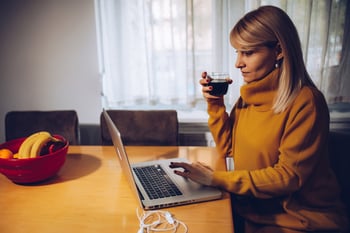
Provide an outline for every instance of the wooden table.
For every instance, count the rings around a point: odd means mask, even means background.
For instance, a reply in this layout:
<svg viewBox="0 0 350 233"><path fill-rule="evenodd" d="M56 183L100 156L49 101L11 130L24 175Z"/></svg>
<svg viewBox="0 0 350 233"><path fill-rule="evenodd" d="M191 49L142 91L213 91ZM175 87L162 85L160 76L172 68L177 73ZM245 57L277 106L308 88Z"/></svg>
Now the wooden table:
<svg viewBox="0 0 350 233"><path fill-rule="evenodd" d="M102 233L117 232L128 233L137 232L139 228L139 221L136 214L137 207L142 211L135 196L132 192L121 169L112 146L70 146L66 162L57 176L43 183L32 185L19 185L13 183L0 173L0 232L13 233L41 233L98 232ZM232 215L229 195L225 194L223 199L213 201L170 208L166 209L177 219L184 222L188 228L188 232L213 232L218 233L223 232L228 233L233 231ZM199 160L211 164L215 163L216 148L204 147L127 147L126 149L132 162L154 159L171 158L179 156L186 157L191 161ZM176 232L184 232L182 227Z"/></svg>

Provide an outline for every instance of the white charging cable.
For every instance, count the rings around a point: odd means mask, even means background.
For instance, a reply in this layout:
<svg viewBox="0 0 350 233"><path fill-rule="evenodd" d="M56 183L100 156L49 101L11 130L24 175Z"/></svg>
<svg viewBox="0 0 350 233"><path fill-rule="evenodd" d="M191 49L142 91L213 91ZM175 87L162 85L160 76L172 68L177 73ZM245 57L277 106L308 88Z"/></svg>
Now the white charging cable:
<svg viewBox="0 0 350 233"><path fill-rule="evenodd" d="M176 233L178 230L179 226L183 226L184 230L183 232L186 233L188 232L188 229L185 223L182 222L173 217L171 213L167 211L144 211L143 213L139 213L139 211L137 207L136 209L136 213L140 223L140 227L137 233L142 233L147 232L145 233L158 232L168 232L173 231L171 232Z"/></svg>

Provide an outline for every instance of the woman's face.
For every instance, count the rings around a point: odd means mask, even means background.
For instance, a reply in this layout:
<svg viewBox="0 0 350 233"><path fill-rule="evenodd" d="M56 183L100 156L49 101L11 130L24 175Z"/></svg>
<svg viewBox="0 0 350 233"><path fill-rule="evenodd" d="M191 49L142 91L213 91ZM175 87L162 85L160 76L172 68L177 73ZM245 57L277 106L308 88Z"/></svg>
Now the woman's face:
<svg viewBox="0 0 350 233"><path fill-rule="evenodd" d="M263 46L252 48L246 48L238 46L236 49L237 53L237 59L235 65L235 67L240 69L245 82L248 83L259 80L263 78L275 68L275 64L282 54L278 51L277 46L274 48L270 48Z"/></svg>

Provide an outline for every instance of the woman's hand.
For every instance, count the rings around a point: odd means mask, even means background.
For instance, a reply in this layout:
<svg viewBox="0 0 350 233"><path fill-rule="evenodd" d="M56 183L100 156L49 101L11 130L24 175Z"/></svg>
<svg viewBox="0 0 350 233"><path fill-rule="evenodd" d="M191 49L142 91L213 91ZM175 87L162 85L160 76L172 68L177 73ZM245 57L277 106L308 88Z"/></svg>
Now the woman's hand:
<svg viewBox="0 0 350 233"><path fill-rule="evenodd" d="M174 171L174 173L183 177L188 178L198 183L209 186L211 185L213 177L213 170L208 166L202 163L198 162L197 162L190 164L182 162L171 162L170 167L171 168L181 168L185 169L183 171L177 170Z"/></svg>
<svg viewBox="0 0 350 233"><path fill-rule="evenodd" d="M203 96L207 99L218 99L223 97L221 96L216 96L212 95L209 93L212 89L212 86L208 86L209 82L212 80L210 76L207 75L207 72L202 72L201 77L202 77L199 82L202 86L202 90ZM231 84L232 82L232 78L231 80L228 76L227 79L228 84Z"/></svg>

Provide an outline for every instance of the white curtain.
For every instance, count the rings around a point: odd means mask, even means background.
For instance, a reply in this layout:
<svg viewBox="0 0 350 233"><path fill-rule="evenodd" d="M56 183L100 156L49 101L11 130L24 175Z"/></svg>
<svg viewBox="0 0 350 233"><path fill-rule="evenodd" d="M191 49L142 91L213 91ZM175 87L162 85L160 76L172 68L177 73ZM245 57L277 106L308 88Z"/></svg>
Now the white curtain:
<svg viewBox="0 0 350 233"><path fill-rule="evenodd" d="M345 0L342 5L332 4L331 12L332 16L329 26L329 32L327 48L324 67L322 75L322 83L321 87L326 95L328 103L332 106L339 106L333 109L348 112L350 111L349 103L350 105L350 7L349 3L345 8L346 2ZM344 31L335 26L340 24L344 25Z"/></svg>
<svg viewBox="0 0 350 233"><path fill-rule="evenodd" d="M306 63L309 71L316 84L323 90L330 100L334 100L332 88L343 82L344 73L349 73L349 65L339 76L341 59L348 64L348 52L341 54L344 45L344 31L346 0L272 0L268 1L248 0L233 1L229 0L96 0L96 10L100 50L100 63L103 86L103 106L109 108L169 108L181 110L192 109L206 109L201 92L201 88L198 82L202 71L223 71L228 72L234 81L225 100L230 107L239 95L239 87L243 84L238 70L234 68L235 56L234 50L229 43L229 31L241 16L245 13L261 5L275 5L280 7L288 13L296 25L301 39ZM342 101L349 97L349 80L345 91L340 91L346 96ZM335 71L339 75L329 75Z"/></svg>

